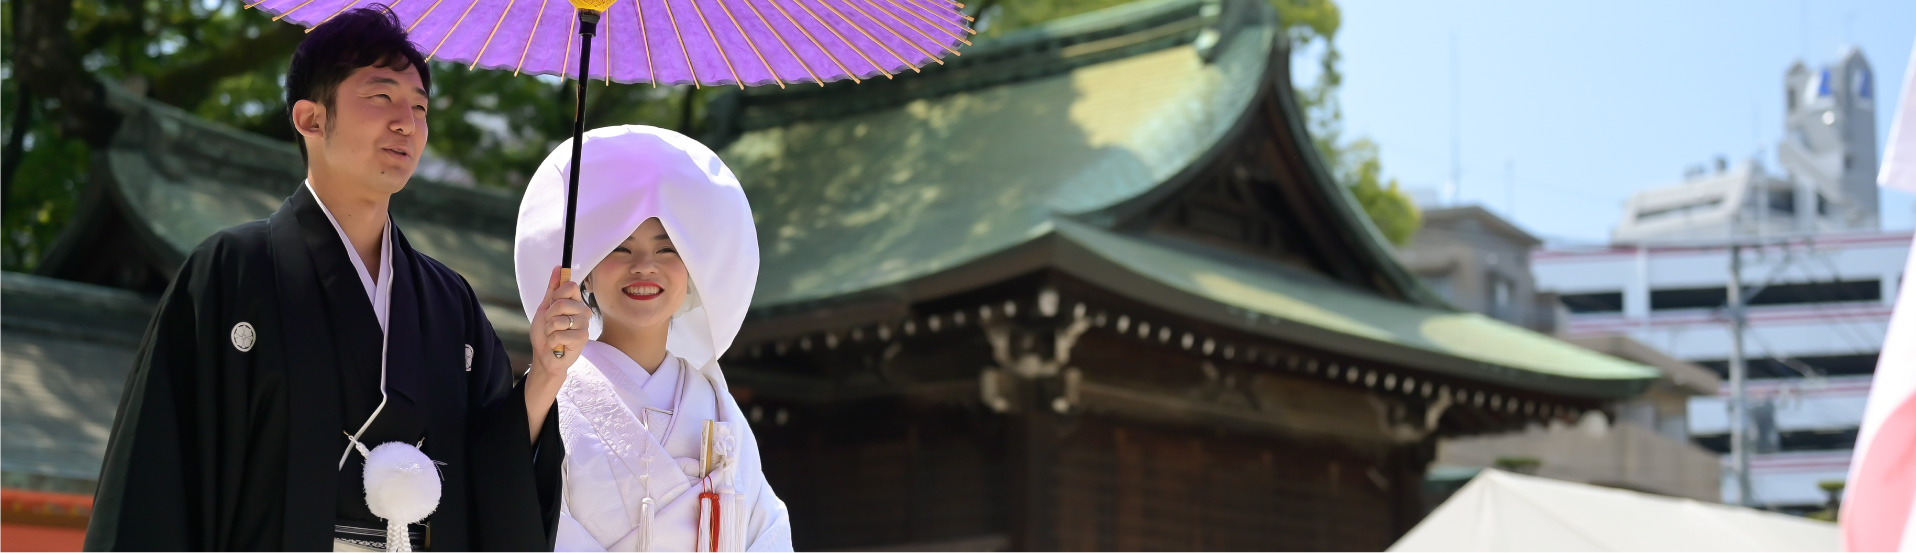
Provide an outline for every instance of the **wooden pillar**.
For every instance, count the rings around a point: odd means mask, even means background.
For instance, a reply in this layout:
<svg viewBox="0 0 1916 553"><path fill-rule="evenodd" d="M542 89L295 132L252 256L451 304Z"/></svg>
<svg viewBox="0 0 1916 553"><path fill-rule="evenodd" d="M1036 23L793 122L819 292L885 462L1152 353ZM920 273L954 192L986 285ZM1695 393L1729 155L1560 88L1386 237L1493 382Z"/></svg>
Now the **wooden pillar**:
<svg viewBox="0 0 1916 553"><path fill-rule="evenodd" d="M1017 381L1013 410L1006 415L1010 418L1007 449L1011 484L1009 519L1012 549L1026 551L1050 551L1059 549L1055 498L1057 454L1057 415L1051 410L1050 401L1060 394L1060 378L1049 377Z"/></svg>

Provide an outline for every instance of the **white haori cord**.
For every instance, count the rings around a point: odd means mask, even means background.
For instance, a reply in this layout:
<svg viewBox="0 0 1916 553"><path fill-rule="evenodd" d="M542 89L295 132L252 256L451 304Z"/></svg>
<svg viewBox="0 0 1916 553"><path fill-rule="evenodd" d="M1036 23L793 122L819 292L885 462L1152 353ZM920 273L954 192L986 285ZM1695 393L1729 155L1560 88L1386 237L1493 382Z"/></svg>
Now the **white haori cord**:
<svg viewBox="0 0 1916 553"><path fill-rule="evenodd" d="M353 451L357 450L366 460L363 473L363 485L367 504L371 513L387 521L386 552L412 552L408 525L420 522L434 512L442 496L443 486L435 462L415 445L397 441L384 443L368 450L360 439L387 404L387 339L382 335L380 389L382 400L356 433L347 436L349 443L338 464L340 470Z"/></svg>

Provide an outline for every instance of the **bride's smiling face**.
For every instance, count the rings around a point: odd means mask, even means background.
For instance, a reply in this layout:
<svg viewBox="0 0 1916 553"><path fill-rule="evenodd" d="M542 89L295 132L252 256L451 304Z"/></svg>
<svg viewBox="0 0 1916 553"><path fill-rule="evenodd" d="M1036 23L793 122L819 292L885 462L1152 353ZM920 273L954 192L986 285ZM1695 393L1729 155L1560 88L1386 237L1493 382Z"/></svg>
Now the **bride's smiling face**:
<svg viewBox="0 0 1916 553"><path fill-rule="evenodd" d="M591 271L585 284L586 289L593 294L597 309L608 327L638 329L667 324L686 299L689 285L688 271L659 219L650 217Z"/></svg>

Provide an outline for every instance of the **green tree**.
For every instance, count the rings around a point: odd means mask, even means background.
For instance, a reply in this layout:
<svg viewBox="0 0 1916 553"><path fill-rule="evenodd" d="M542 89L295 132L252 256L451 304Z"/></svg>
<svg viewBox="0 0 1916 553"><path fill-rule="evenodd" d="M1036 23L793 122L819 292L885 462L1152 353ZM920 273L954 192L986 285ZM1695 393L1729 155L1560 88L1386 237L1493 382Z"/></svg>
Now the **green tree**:
<svg viewBox="0 0 1916 553"><path fill-rule="evenodd" d="M1396 245L1406 245L1422 225L1421 213L1402 188L1396 178L1382 179L1382 172L1376 145L1367 138L1360 138L1346 145L1341 152L1343 166L1338 169L1340 180L1349 186L1354 197L1388 241Z"/></svg>
<svg viewBox="0 0 1916 553"><path fill-rule="evenodd" d="M274 101L259 102L249 89L276 88L274 74L283 73L284 55L302 37L298 29L271 23L253 13L241 18L239 5L220 1L5 0L0 25L7 51L0 65L0 97L6 98L8 116L0 125L6 137L1 192L0 265L9 270L29 270L68 222L87 178L89 152L105 145L119 122L96 79L111 79L161 101L193 110L207 117L260 131Z"/></svg>
<svg viewBox="0 0 1916 553"><path fill-rule="evenodd" d="M1414 202L1403 192L1396 178L1384 180L1378 145L1365 136L1346 141L1343 136L1341 105L1338 99L1342 78L1339 66L1341 58L1335 39L1341 24L1341 12L1333 0L1273 0L1294 53L1316 51L1317 76L1312 82L1296 87L1296 97L1303 112L1315 147L1338 181L1348 187L1370 218L1387 240L1396 245L1407 244L1421 224L1421 215Z"/></svg>

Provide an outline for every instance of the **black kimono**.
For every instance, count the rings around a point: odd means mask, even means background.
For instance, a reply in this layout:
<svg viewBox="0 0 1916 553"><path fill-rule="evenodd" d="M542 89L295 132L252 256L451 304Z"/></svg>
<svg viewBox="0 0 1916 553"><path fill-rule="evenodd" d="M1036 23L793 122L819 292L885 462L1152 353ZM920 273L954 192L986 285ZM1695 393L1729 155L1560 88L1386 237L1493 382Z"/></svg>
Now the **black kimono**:
<svg viewBox="0 0 1916 553"><path fill-rule="evenodd" d="M89 550L332 550L336 522L384 526L365 507L361 479L363 457L354 452L342 470L338 464L349 438L380 403L381 329L345 245L307 186L302 186L270 218L219 231L194 250L159 303L127 382L107 451L85 547ZM522 385L468 283L452 270L412 249L394 223L391 244L392 285L387 336L387 404L362 440L369 447L393 440L415 443L440 465L444 492L435 512L427 520L427 548L438 550L552 550L556 532L563 452L554 408L535 444L530 441Z"/></svg>

